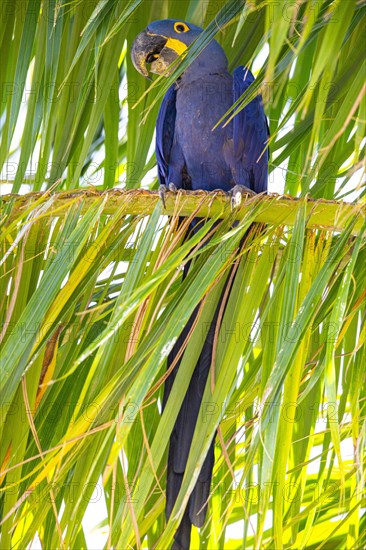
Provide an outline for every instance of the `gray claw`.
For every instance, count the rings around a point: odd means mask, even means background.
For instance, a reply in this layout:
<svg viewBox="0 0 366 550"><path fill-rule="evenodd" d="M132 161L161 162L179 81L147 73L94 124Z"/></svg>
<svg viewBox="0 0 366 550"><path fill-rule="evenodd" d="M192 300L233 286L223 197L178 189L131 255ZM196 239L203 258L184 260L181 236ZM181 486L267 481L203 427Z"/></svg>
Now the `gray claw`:
<svg viewBox="0 0 366 550"><path fill-rule="evenodd" d="M159 187L158 193L163 205L163 208L166 209L165 196L166 196L167 190L166 185L162 184Z"/></svg>
<svg viewBox="0 0 366 550"><path fill-rule="evenodd" d="M173 182L170 182L168 186L170 192L171 191L173 193L177 193L178 190L176 186Z"/></svg>
<svg viewBox="0 0 366 550"><path fill-rule="evenodd" d="M230 199L231 207L232 210L240 206L242 201L242 197L246 195L253 196L256 194L254 191L247 187L242 185L235 185L231 191L229 191L229 195Z"/></svg>

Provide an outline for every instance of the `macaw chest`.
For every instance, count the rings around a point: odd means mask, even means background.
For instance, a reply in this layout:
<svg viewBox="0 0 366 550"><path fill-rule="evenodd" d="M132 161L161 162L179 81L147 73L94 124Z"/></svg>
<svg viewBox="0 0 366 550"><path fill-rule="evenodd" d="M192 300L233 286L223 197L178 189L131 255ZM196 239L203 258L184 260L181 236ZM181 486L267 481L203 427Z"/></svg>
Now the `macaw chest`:
<svg viewBox="0 0 366 550"><path fill-rule="evenodd" d="M177 137L183 139L191 138L201 144L200 148L213 146L215 142L222 144L222 140L232 136L232 129L231 124L224 128L221 123L214 131L215 125L230 107L233 103L232 98L232 79L230 75L225 76L217 75L209 75L210 78L200 80L196 80L190 84L186 84L179 88L177 92L176 109L177 113L176 120L176 127Z"/></svg>
<svg viewBox="0 0 366 550"><path fill-rule="evenodd" d="M231 106L233 102L232 83L232 77L228 75L210 75L206 80L197 80L189 84L185 84L178 88L176 100L176 115L174 140L182 151L188 173L194 181L202 182L211 181L214 186L225 189L231 182L231 171L226 161L228 148L232 146L232 122L223 128L223 122L215 128L216 124Z"/></svg>

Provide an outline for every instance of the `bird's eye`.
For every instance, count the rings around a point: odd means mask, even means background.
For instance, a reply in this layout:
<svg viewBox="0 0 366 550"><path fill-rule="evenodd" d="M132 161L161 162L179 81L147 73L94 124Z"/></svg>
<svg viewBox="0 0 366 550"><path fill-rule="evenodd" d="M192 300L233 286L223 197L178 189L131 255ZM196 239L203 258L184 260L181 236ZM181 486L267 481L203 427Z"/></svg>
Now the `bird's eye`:
<svg viewBox="0 0 366 550"><path fill-rule="evenodd" d="M178 22L174 24L174 29L177 33L181 33L189 31L189 27L183 22Z"/></svg>

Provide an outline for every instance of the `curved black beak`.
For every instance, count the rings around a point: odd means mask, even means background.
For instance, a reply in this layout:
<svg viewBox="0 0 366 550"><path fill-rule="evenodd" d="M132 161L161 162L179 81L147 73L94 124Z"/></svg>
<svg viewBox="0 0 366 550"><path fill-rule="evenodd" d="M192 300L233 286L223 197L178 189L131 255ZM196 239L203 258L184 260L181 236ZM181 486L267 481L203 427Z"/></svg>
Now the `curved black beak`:
<svg viewBox="0 0 366 550"><path fill-rule="evenodd" d="M131 52L131 58L134 66L138 72L146 78L150 79L148 71L146 67L146 63L152 63L159 58L160 53L163 49L167 41L167 38L159 35L152 35L145 30L137 36L132 45Z"/></svg>

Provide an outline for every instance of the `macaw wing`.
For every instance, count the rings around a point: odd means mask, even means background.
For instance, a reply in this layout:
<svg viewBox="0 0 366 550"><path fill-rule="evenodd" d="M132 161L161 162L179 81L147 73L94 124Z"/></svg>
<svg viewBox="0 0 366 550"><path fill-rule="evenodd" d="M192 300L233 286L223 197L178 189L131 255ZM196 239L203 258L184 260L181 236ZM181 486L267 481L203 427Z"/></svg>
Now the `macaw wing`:
<svg viewBox="0 0 366 550"><path fill-rule="evenodd" d="M236 184L243 185L250 188L257 193L259 193L267 190L268 171L268 148L265 149L269 136L269 130L267 121L263 107L262 98L259 94L243 109L233 118L233 142L235 165ZM233 81L233 100L235 103L254 81L254 77L248 68L241 66L234 70Z"/></svg>
<svg viewBox="0 0 366 550"><path fill-rule="evenodd" d="M156 152L158 171L158 176L160 184L164 185L168 185L168 173L171 149L172 147L175 127L176 111L176 92L175 85L172 85L166 93L161 104L156 124Z"/></svg>

